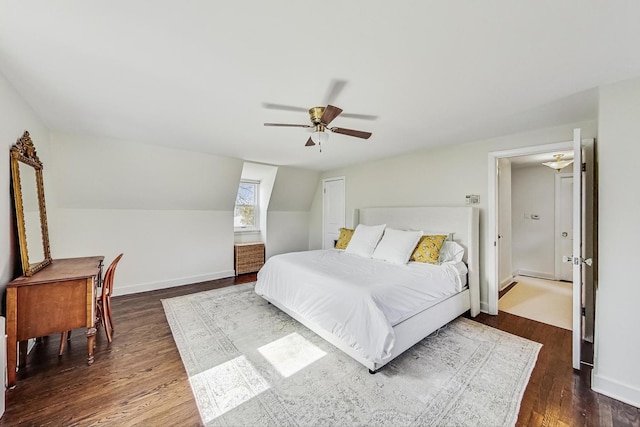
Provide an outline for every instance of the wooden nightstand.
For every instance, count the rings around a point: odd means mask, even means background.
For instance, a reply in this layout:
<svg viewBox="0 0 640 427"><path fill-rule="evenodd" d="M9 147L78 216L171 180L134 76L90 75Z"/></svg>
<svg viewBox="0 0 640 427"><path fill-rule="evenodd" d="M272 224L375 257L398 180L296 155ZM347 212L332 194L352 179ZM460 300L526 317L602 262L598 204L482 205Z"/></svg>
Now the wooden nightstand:
<svg viewBox="0 0 640 427"><path fill-rule="evenodd" d="M254 272L256 272L264 265L265 251L264 243L260 242L253 242L249 243L234 243L234 266L236 275Z"/></svg>

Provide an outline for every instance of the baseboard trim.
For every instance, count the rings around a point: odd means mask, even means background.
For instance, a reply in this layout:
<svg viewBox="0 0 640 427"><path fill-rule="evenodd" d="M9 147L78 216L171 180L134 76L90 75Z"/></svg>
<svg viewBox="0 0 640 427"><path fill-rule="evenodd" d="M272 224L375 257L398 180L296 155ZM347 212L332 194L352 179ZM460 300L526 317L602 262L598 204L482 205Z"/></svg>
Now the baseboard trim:
<svg viewBox="0 0 640 427"><path fill-rule="evenodd" d="M597 392L630 405L640 408L640 389L631 386L601 375L598 375L592 372L592 389Z"/></svg>
<svg viewBox="0 0 640 427"><path fill-rule="evenodd" d="M531 277L544 279L551 280L555 280L555 278L554 274L540 272L527 270L518 270L517 275Z"/></svg>
<svg viewBox="0 0 640 427"><path fill-rule="evenodd" d="M504 289L512 283L513 283L514 279L514 276L510 276L504 280L500 283L499 290L500 291L504 290Z"/></svg>
<svg viewBox="0 0 640 427"><path fill-rule="evenodd" d="M113 292L113 296L117 296L126 295L150 291L197 283L211 280L215 280L235 276L235 270L229 270L225 271L217 272L207 274L180 278L173 279L162 281L139 284L130 286L120 287L116 284Z"/></svg>

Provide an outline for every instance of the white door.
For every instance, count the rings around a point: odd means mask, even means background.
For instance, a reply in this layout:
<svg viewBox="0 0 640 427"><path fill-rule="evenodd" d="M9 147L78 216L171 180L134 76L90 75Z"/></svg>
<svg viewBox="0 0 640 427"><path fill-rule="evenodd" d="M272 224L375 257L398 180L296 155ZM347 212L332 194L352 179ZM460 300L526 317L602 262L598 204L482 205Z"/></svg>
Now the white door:
<svg viewBox="0 0 640 427"><path fill-rule="evenodd" d="M334 242L339 238L340 228L345 227L345 182L344 178L323 179L323 249L329 249L334 247Z"/></svg>
<svg viewBox="0 0 640 427"><path fill-rule="evenodd" d="M582 271L583 266L582 249L582 161L581 134L580 129L574 129L573 146L574 152L573 175L573 249L572 253L573 261L573 315L572 348L572 365L574 369L579 370L581 358L581 345L583 333L582 314L582 280L583 276Z"/></svg>
<svg viewBox="0 0 640 427"><path fill-rule="evenodd" d="M498 160L498 191L497 195L498 199L498 237L499 285L500 289L510 284L513 280L512 255L512 209L511 202L512 185L511 162L506 158L502 158Z"/></svg>
<svg viewBox="0 0 640 427"><path fill-rule="evenodd" d="M558 218L558 227L555 231L558 240L557 245L559 249L557 254L559 270L557 280L573 282L573 272L572 263L562 262L562 258L573 251L573 174L562 174L557 176L557 183L556 190L559 193L557 198Z"/></svg>
<svg viewBox="0 0 640 427"><path fill-rule="evenodd" d="M584 258L592 258L592 264L583 265L583 303L585 307L584 326L584 340L593 343L595 323L595 298L594 273L596 269L595 264L597 262L595 250L597 235L597 222L595 218L597 216L594 174L594 139L582 140L582 159L585 166L582 176L583 178L582 186L583 226L583 237L582 252ZM592 354L586 355L582 353L582 360L585 361L593 362Z"/></svg>

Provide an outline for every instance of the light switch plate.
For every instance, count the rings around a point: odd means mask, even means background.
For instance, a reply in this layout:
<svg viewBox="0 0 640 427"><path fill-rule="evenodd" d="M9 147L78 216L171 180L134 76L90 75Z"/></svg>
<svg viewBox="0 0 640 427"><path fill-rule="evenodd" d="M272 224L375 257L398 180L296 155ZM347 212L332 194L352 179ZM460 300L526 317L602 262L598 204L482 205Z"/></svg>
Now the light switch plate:
<svg viewBox="0 0 640 427"><path fill-rule="evenodd" d="M479 195L466 195L466 204L479 204Z"/></svg>

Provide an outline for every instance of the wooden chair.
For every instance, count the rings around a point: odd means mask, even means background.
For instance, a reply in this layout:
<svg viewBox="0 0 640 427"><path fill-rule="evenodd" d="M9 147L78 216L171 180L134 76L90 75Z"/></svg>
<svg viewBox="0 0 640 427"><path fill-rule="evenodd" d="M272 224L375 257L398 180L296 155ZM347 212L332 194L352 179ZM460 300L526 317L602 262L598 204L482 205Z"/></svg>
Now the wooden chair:
<svg viewBox="0 0 640 427"><path fill-rule="evenodd" d="M96 298L97 325L103 325L109 343L112 343L112 336L114 329L110 298L112 293L113 286L116 267L123 255L123 252L115 258L109 266L104 276L104 280L102 282L101 293ZM66 341L71 337L71 331L66 331L61 334L59 353L60 357L64 352Z"/></svg>
<svg viewBox="0 0 640 427"><path fill-rule="evenodd" d="M115 271L118 263L124 254L122 253L115 258L109 266L105 274L102 286L102 292L96 299L96 305L98 320L104 327L107 338L109 342L112 342L112 335L114 330L114 326L110 299L112 292L114 281Z"/></svg>

